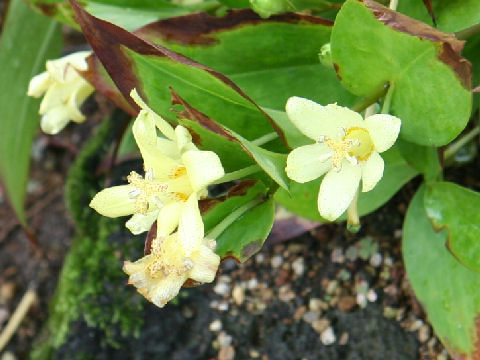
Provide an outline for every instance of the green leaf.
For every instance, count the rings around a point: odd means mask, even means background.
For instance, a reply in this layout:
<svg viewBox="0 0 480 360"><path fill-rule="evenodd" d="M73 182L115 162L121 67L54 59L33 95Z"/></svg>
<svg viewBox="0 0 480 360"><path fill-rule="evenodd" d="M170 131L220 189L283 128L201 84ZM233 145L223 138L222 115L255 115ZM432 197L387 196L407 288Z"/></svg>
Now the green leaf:
<svg viewBox="0 0 480 360"><path fill-rule="evenodd" d="M475 271L480 271L480 229L478 224L480 224L480 195L479 193L449 182L437 182L429 185L425 195L425 208L428 216L437 230L445 229L448 236L448 240L447 244L448 248L457 259L466 266Z"/></svg>
<svg viewBox="0 0 480 360"><path fill-rule="evenodd" d="M332 23L331 21L308 15L290 13L268 19L262 19L250 10L229 11L224 17L216 17L203 13L193 14L165 20L147 26L135 32L138 36L182 54L198 62L208 66L226 75L251 97L256 103L266 108L284 110L287 99L292 96L304 97L322 104L337 102L345 106L351 106L357 101L356 97L343 88L337 78L334 70L320 64L318 55L323 44L330 42Z"/></svg>
<svg viewBox="0 0 480 360"><path fill-rule="evenodd" d="M281 129L285 137L285 140L288 146L292 149L305 145L311 144L312 140L300 132L296 127L290 120L287 115L285 111L281 111L277 110L264 108L266 112Z"/></svg>
<svg viewBox="0 0 480 360"><path fill-rule="evenodd" d="M472 64L472 71L473 75L472 82L475 87L480 85L480 33L475 36L469 38L465 45L464 51L463 52L463 56L469 60ZM479 107L479 95L475 94L473 97L473 101L472 112L473 114Z"/></svg>
<svg viewBox="0 0 480 360"><path fill-rule="evenodd" d="M201 208L207 236L215 237L217 244L216 252L223 258L228 257L233 257L241 262L245 261L261 248L273 225L275 213L275 205L272 199L267 198L267 189L261 181L255 180L246 180L231 189L227 195L219 199L210 199L201 201Z"/></svg>
<svg viewBox="0 0 480 360"><path fill-rule="evenodd" d="M373 190L368 192L359 194L358 206L359 214L362 216L374 211L390 199L402 186L413 178L418 172L408 165L403 158L400 153L396 145L389 150L381 154L385 164L385 168L383 177ZM290 211L306 218L322 222L327 222L318 213L317 201L320 184L323 178L322 178L303 184L292 181L289 188L290 194L280 188L274 195L275 200ZM340 221L346 218L345 214L339 218Z"/></svg>
<svg viewBox="0 0 480 360"><path fill-rule="evenodd" d="M130 91L136 87L146 102L159 114L173 121L177 120L171 110L171 98L170 87L175 89L179 96L193 107L207 116L215 119L220 123L250 140L274 131L271 119L242 91L229 79L216 71L163 47L149 43L133 34L111 24L91 16L74 2L73 3L85 35L99 58L120 90L134 108L138 108L129 96ZM277 140L278 147L282 147L281 142Z"/></svg>
<svg viewBox="0 0 480 360"><path fill-rule="evenodd" d="M441 175L442 168L440 162L437 148L418 145L401 139L397 140L397 145L402 155L410 166L411 166L421 173L423 173L426 180L428 181L438 179Z"/></svg>
<svg viewBox="0 0 480 360"><path fill-rule="evenodd" d="M474 25L480 23L480 2L477 0L431 0L432 6L435 16L438 29L447 32L458 32ZM397 10L398 11L428 24L434 26L433 22L428 13L427 9L422 1L414 0L403 0L399 2Z"/></svg>
<svg viewBox="0 0 480 360"><path fill-rule="evenodd" d="M62 44L60 26L51 20L37 14L20 0L12 0L10 4L0 43L0 65L1 69L0 88L0 108L2 109L0 139L0 174L14 210L22 224L26 227L26 219L24 209L24 204L30 157L30 152L34 134L38 126L39 114L38 116L39 100L27 97L26 93L30 79L35 75L45 70L45 61L50 58L58 57ZM24 22L28 20L28 27Z"/></svg>
<svg viewBox="0 0 480 360"><path fill-rule="evenodd" d="M183 8L165 0L157 0L153 1L145 0L121 0L117 1L103 0L83 0L82 3L89 12L98 17L129 30L133 30L157 20L174 16L183 15L189 13L194 9ZM78 28L74 13L68 0L27 0L39 11L45 15L50 16L73 27Z"/></svg>
<svg viewBox="0 0 480 360"><path fill-rule="evenodd" d="M466 268L455 259L445 246L447 235L445 231L438 233L434 231L426 214L424 206L425 187L421 187L413 199L406 214L403 232L403 254L408 277L418 299L422 304L427 313L429 320L438 336L454 358L476 360L480 351L480 314L480 274Z"/></svg>
<svg viewBox="0 0 480 360"><path fill-rule="evenodd" d="M393 94L391 107L392 113L402 119L401 136L406 140L422 145L442 146L451 141L462 131L469 120L472 102L471 87L471 64L459 55L464 43L456 40L453 35L440 32L422 23L392 11L370 0L362 2L355 0L347 0L336 19L331 38L332 57L343 84L356 95L367 96L376 93L387 83L392 83L395 87Z"/></svg>

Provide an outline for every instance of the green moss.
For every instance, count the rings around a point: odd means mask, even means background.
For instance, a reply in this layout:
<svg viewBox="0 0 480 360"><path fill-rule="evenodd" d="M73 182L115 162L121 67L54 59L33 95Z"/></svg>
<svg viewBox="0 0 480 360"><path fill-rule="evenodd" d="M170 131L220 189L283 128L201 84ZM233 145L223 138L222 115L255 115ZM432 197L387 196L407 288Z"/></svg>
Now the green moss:
<svg viewBox="0 0 480 360"><path fill-rule="evenodd" d="M142 322L142 303L137 296L134 289L126 286L127 276L121 271L124 259L134 259L140 257L139 248L142 240L134 238L124 227L125 219L104 219L88 206L90 200L100 187L95 174L96 169L107 152L118 130L120 121L105 120L95 135L83 149L70 171L66 186L66 200L76 224L76 233L71 250L66 258L59 282L56 294L50 308L50 317L47 324L47 340L43 339L31 354L31 359L51 359L55 351L68 339L71 323L82 319L91 327L100 332L102 343L120 348L122 337L138 335ZM88 358L88 354L77 354L81 358Z"/></svg>

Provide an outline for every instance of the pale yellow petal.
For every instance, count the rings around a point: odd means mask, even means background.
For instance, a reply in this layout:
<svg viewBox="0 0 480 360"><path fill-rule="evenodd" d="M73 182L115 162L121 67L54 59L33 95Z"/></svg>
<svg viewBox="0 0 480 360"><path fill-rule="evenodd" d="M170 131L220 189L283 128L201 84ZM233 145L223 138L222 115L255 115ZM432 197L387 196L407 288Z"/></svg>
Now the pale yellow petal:
<svg viewBox="0 0 480 360"><path fill-rule="evenodd" d="M204 226L198 206L198 200L196 195L194 192L189 198L185 205L184 209L183 209L179 223L178 232L180 245L186 257L190 257L192 253L197 250L200 246L204 237Z"/></svg>
<svg viewBox="0 0 480 360"><path fill-rule="evenodd" d="M329 156L333 154L331 149L324 143L307 145L295 149L288 155L286 171L288 177L293 180L299 183L303 183L311 181L321 176L332 168L332 160Z"/></svg>
<svg viewBox="0 0 480 360"><path fill-rule="evenodd" d="M394 116L386 114L375 114L365 119L364 126L368 129L371 138L375 146L375 150L380 153L385 151L389 149L394 144L397 139L400 130L401 124L401 120Z"/></svg>
<svg viewBox="0 0 480 360"><path fill-rule="evenodd" d="M162 152L157 146L157 138L155 126L148 114L146 110L141 110L134 122L132 129L133 134L142 156L144 163L145 170L153 169L154 175L155 178L160 179L164 178L177 168L177 162L162 153Z"/></svg>
<svg viewBox="0 0 480 360"><path fill-rule="evenodd" d="M361 177L361 167L357 165L353 165L346 161L343 161L341 170L332 169L326 174L321 184L318 199L318 209L321 216L328 220L333 221L336 219L347 209L354 197L358 188Z"/></svg>
<svg viewBox="0 0 480 360"><path fill-rule="evenodd" d="M381 156L375 151L370 155L368 160L361 164L362 168L362 192L367 192L373 189L378 182L379 182L383 175L384 169L384 162Z"/></svg>
<svg viewBox="0 0 480 360"><path fill-rule="evenodd" d="M186 203L179 201L175 201L166 205L160 210L158 214L157 225L157 237L165 237L171 234L178 226L180 220L181 214L186 205Z"/></svg>
<svg viewBox="0 0 480 360"><path fill-rule="evenodd" d="M192 143L192 139L191 135L188 131L187 129L180 125L175 128L176 142L180 153L182 153L189 150L197 150L196 146Z"/></svg>
<svg viewBox="0 0 480 360"><path fill-rule="evenodd" d="M135 213L135 199L131 196L135 188L131 185L122 185L120 186L116 186L105 189L96 194L90 203L90 206L102 215L113 218L123 216L130 215Z"/></svg>
<svg viewBox="0 0 480 360"><path fill-rule="evenodd" d="M361 115L347 108L332 104L325 106L316 103L310 100L298 97L292 97L287 100L286 109L287 115L292 122L303 134L316 141L320 140L324 136L331 138L338 138L342 136L342 130L355 126L361 126L363 120Z"/></svg>
<svg viewBox="0 0 480 360"><path fill-rule="evenodd" d="M64 106L58 106L52 109L51 109L42 116L40 122L40 126L43 132L47 134L53 135L58 133L67 125L70 120L69 111L68 107Z"/></svg>
<svg viewBox="0 0 480 360"><path fill-rule="evenodd" d="M159 210L153 210L144 215L139 213L134 214L126 223L126 227L133 233L131 234L137 235L150 230L150 229L158 216Z"/></svg>
<svg viewBox="0 0 480 360"><path fill-rule="evenodd" d="M141 109L145 111L147 116L160 131L166 137L171 140L175 140L175 133L173 127L166 121L152 110L143 100L140 96L135 88L131 90L130 95L131 97Z"/></svg>
<svg viewBox="0 0 480 360"><path fill-rule="evenodd" d="M28 96L36 97L37 98L43 95L47 90L52 83L51 77L50 76L47 71L37 75L33 77L30 81L27 93Z"/></svg>
<svg viewBox="0 0 480 360"><path fill-rule="evenodd" d="M158 307L163 307L168 302L178 295L181 287L187 279L188 277L185 273L177 275L173 272L167 276L157 281L154 287L148 290L148 299Z"/></svg>
<svg viewBox="0 0 480 360"><path fill-rule="evenodd" d="M194 191L199 191L207 187L208 185L224 176L225 173L218 155L211 151L200 151L192 150L190 151L186 151L182 156L182 160L187 170L187 173Z"/></svg>
<svg viewBox="0 0 480 360"><path fill-rule="evenodd" d="M199 250L192 258L194 263L194 267L190 271L188 275L191 279L204 283L208 283L212 282L215 278L218 268L220 261L220 257L211 250L211 249L204 245L201 245Z"/></svg>

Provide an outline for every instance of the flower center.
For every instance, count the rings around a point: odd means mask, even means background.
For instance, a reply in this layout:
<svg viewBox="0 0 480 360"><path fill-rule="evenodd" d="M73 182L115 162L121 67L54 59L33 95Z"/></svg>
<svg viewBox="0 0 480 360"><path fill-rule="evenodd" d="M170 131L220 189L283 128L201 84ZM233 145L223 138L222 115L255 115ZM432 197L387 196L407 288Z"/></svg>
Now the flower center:
<svg viewBox="0 0 480 360"><path fill-rule="evenodd" d="M172 273L179 276L193 268L194 264L193 260L190 258L185 256L178 245L178 239L175 235L164 238L157 238L152 241L151 252L155 258L154 262L149 265L149 275L153 278L165 277Z"/></svg>
<svg viewBox="0 0 480 360"><path fill-rule="evenodd" d="M374 149L374 145L372 141L368 130L364 128L356 127L352 127L347 130L343 140L353 140L357 142L357 146L354 146L349 149L349 155L356 158L359 161L366 161L370 156Z"/></svg>
<svg viewBox="0 0 480 360"><path fill-rule="evenodd" d="M149 209L149 202L151 201L155 203L158 207L162 207L162 203L158 195L162 193L166 193L168 189L168 184L154 180L153 170L151 169L146 173L144 178L136 172L132 171L126 180L136 188L130 194L131 198L136 198L136 210L137 212L145 215Z"/></svg>
<svg viewBox="0 0 480 360"><path fill-rule="evenodd" d="M346 130L342 128L343 134L340 140L329 138L324 136L319 139L319 142L325 142L330 149L333 150L333 153L326 154L322 160L325 161L332 158L332 164L334 168L340 169L343 159L347 159L351 163L355 165L360 161L364 161L368 159L374 149L374 146L367 129L356 127L352 127Z"/></svg>

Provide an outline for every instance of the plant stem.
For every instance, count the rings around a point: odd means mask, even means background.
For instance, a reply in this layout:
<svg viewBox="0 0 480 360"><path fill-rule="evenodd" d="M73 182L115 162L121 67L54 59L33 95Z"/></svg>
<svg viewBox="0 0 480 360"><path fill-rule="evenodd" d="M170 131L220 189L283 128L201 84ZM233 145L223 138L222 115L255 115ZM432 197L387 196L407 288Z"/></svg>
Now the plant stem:
<svg viewBox="0 0 480 360"><path fill-rule="evenodd" d="M466 40L471 37L475 35L480 33L480 23L478 24L476 24L470 27L455 33L456 38L460 40Z"/></svg>
<svg viewBox="0 0 480 360"><path fill-rule="evenodd" d="M475 136L479 135L480 133L480 126L477 126L458 140L448 146L446 150L444 152L444 160L446 160L453 156L459 149L475 138Z"/></svg>
<svg viewBox="0 0 480 360"><path fill-rule="evenodd" d="M226 217L211 230L205 237L211 239L216 239L220 235L234 222L241 216L249 210L266 200L262 197L257 197L259 198L254 199L247 203L241 206L235 210Z"/></svg>
<svg viewBox="0 0 480 360"><path fill-rule="evenodd" d="M219 184L239 179L244 177L255 173L261 171L261 169L258 165L254 165L248 166L242 169L225 174L223 177L212 183L212 185L215 184Z"/></svg>
<svg viewBox="0 0 480 360"><path fill-rule="evenodd" d="M364 118L366 118L373 115L375 113L375 109L376 105L375 103L371 105L365 110L365 113Z"/></svg>
<svg viewBox="0 0 480 360"><path fill-rule="evenodd" d="M395 11L397 8L398 4L398 0L390 0L390 4L389 7L390 9Z"/></svg>
<svg viewBox="0 0 480 360"><path fill-rule="evenodd" d="M261 146L277 138L278 138L278 133L274 132L272 132L264 135L256 139L251 141L252 144L259 146Z"/></svg>
<svg viewBox="0 0 480 360"><path fill-rule="evenodd" d="M352 232L357 232L360 228L360 223L358 211L358 201L359 191L358 189L352 201L347 210L347 229Z"/></svg>
<svg viewBox="0 0 480 360"><path fill-rule="evenodd" d="M361 112L367 108L371 105L376 103L382 96L384 96L388 88L384 86L381 90L371 96L365 98L351 108L352 110L357 112Z"/></svg>
<svg viewBox="0 0 480 360"><path fill-rule="evenodd" d="M389 113L392 99L394 90L395 87L393 83L390 83L389 87L385 96L381 112L383 114L387 114Z"/></svg>

